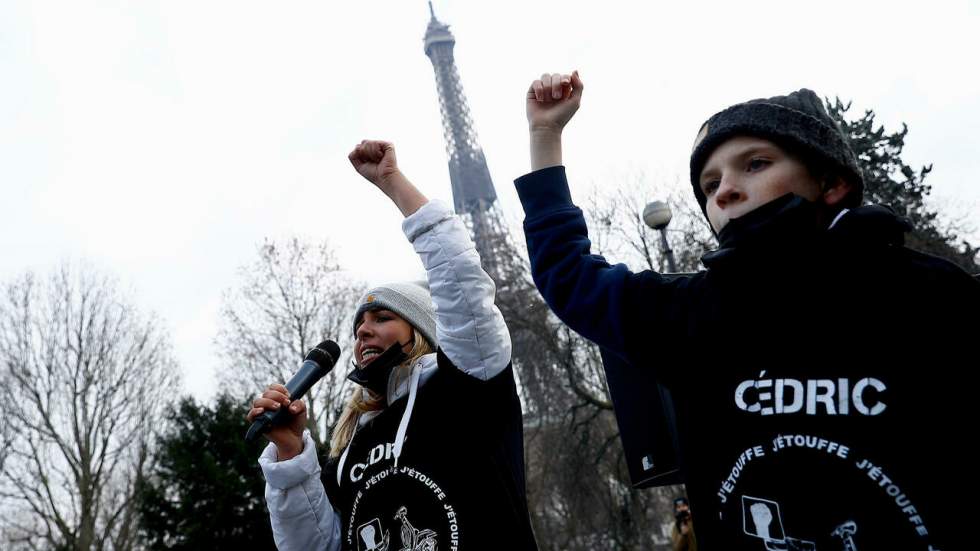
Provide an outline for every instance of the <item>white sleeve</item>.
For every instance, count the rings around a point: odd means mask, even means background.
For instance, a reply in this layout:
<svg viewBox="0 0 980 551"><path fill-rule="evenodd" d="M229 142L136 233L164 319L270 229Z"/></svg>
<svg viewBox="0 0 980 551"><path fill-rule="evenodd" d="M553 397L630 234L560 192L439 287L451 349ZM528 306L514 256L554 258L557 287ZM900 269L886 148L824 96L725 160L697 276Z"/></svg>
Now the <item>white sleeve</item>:
<svg viewBox="0 0 980 551"><path fill-rule="evenodd" d="M317 457L314 443L308 431L303 434L304 450L298 457L283 461L277 461L276 445L269 443L258 460L266 480L265 497L270 514L271 524L275 542L279 551L307 550L318 551L340 551L340 521L328 499L320 479L320 467Z"/></svg>
<svg viewBox="0 0 980 551"><path fill-rule="evenodd" d="M511 361L511 343L510 336L502 315L494 303L496 286L481 265L479 256L466 228L445 203L433 199L403 221L403 231L419 255L426 270L431 294L435 308L438 345L455 366L469 375L485 381L502 372Z"/></svg>

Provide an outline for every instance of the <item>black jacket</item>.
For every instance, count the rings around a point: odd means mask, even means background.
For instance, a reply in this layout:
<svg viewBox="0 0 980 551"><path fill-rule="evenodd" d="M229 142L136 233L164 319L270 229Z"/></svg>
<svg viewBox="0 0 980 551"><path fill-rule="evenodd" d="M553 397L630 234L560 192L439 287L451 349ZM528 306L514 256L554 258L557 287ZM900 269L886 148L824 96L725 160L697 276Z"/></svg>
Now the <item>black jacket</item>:
<svg viewBox="0 0 980 551"><path fill-rule="evenodd" d="M426 537L441 550L515 549L536 550L526 505L521 410L511 365L487 382L466 375L439 351L437 369L425 386L419 389L402 453L395 463L392 448L400 422L405 414L408 397L400 398L359 429L350 446L337 477L338 461L332 459L323 470L326 493L341 518L341 537L344 549L362 549L359 532L376 522L374 533L389 535L388 551L406 548L427 551Z"/></svg>

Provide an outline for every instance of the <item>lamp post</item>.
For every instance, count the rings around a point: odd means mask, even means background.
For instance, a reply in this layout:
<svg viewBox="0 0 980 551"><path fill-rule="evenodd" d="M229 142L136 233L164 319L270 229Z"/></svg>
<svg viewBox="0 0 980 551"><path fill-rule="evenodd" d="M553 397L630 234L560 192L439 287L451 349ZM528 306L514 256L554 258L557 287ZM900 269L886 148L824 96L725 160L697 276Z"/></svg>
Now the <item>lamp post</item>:
<svg viewBox="0 0 980 551"><path fill-rule="evenodd" d="M643 211L643 220L651 228L659 231L661 236L661 244L663 252L667 259L669 269L671 273L677 273L676 263L666 235L666 228L672 218L672 213L668 204L662 201L654 201L646 205Z"/></svg>

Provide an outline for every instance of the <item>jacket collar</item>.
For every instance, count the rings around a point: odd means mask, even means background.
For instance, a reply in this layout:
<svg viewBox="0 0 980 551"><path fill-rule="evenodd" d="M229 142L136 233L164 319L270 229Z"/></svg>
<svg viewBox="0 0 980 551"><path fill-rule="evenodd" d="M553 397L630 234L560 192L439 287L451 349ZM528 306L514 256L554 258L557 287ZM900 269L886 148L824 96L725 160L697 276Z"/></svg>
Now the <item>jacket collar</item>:
<svg viewBox="0 0 980 551"><path fill-rule="evenodd" d="M835 222L831 229L822 229L817 204L798 196L787 194L768 203L739 218L732 219L718 235L719 248L702 256L702 261L707 268L717 268L739 258L762 256L766 261L779 262L811 250L812 246L823 244L831 244L836 247L903 245L904 234L912 229L911 224L886 207L879 205L869 205L849 210Z"/></svg>

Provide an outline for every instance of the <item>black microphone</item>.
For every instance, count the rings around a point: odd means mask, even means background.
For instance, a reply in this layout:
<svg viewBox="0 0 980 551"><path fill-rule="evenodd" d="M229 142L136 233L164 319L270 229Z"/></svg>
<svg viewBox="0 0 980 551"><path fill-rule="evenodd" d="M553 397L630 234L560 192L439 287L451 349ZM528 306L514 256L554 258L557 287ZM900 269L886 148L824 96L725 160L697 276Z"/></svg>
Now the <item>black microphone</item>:
<svg viewBox="0 0 980 551"><path fill-rule="evenodd" d="M289 394L290 400L300 399L315 383L332 370L340 355L340 349L337 343L327 339L308 352L300 369L285 386ZM250 442L276 425L285 423L291 415L287 408L283 407L276 411L267 411L256 417L245 437L245 441Z"/></svg>

